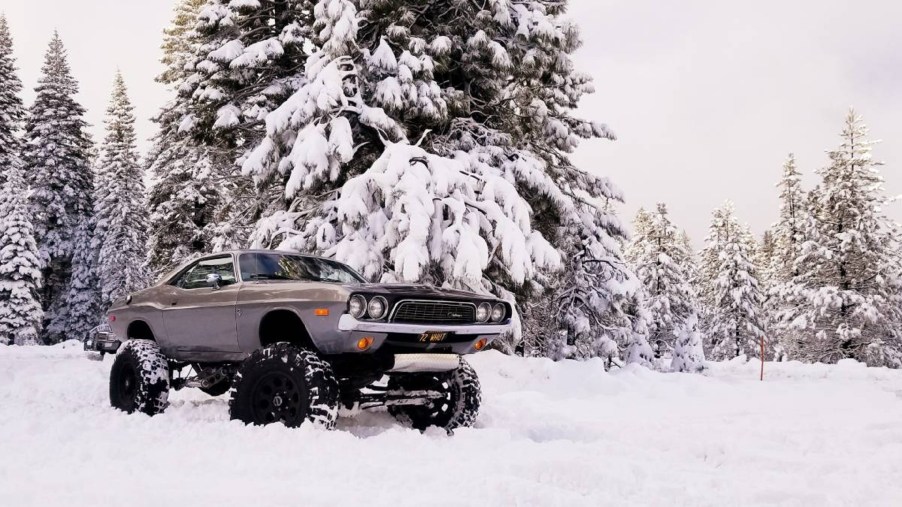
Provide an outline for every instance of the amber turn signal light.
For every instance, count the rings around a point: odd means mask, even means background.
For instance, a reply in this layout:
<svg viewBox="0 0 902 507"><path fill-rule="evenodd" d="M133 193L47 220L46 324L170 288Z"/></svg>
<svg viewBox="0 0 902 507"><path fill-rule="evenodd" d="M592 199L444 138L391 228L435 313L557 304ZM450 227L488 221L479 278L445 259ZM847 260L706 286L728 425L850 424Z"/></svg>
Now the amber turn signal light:
<svg viewBox="0 0 902 507"><path fill-rule="evenodd" d="M362 351L366 350L371 347L374 341L373 337L364 337L357 341L357 348Z"/></svg>
<svg viewBox="0 0 902 507"><path fill-rule="evenodd" d="M329 316L329 309L327 308L318 308L314 310L314 314L317 316Z"/></svg>
<svg viewBox="0 0 902 507"><path fill-rule="evenodd" d="M486 347L488 339L484 338L476 342L474 346L474 348L478 351L480 351Z"/></svg>

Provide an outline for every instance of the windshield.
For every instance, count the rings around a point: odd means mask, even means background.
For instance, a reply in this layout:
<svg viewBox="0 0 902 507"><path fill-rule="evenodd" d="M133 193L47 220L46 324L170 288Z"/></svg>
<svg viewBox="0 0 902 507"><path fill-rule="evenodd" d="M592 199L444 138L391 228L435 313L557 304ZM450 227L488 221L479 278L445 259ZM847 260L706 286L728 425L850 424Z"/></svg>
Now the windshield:
<svg viewBox="0 0 902 507"><path fill-rule="evenodd" d="M240 255L239 261L242 279L246 281L263 280L286 280L309 281L343 283L361 283L366 281L348 266L335 261L305 256L275 253L246 253Z"/></svg>

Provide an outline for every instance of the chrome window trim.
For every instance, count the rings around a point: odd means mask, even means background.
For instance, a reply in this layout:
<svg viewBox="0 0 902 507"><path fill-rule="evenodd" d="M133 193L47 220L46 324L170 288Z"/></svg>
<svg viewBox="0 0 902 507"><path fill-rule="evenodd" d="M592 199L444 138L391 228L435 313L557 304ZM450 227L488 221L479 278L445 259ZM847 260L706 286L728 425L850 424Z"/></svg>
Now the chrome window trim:
<svg viewBox="0 0 902 507"><path fill-rule="evenodd" d="M202 262L223 258L230 258L232 261L232 274L235 279L235 283L227 285L236 285L242 282L240 278L240 274L237 270L237 256L232 253L223 253L210 255L196 259L170 279L166 284L181 290L196 290L205 289L209 287L199 287L188 289L180 287L178 283L182 276Z"/></svg>

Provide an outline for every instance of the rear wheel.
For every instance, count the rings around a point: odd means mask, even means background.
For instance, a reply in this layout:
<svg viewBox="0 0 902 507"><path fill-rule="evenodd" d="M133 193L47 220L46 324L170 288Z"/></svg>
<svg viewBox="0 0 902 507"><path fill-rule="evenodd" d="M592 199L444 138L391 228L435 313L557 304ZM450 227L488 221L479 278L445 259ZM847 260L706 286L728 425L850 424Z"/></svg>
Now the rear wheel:
<svg viewBox="0 0 902 507"><path fill-rule="evenodd" d="M443 373L418 373L396 374L390 377L388 387L390 391L399 390L403 392L426 391L437 391L442 394L440 398L431 400L423 405L407 405L389 406L388 411L400 421L420 430L435 426L451 431L460 427L468 427L474 425L481 401L481 388L475 371L465 360L461 359L459 368L453 372Z"/></svg>
<svg viewBox="0 0 902 507"><path fill-rule="evenodd" d="M231 418L250 424L263 425L279 422L290 427L296 427L306 422L329 429L333 428L337 417L339 387L330 365L313 352L295 347L287 343L277 343L256 351L242 363L232 383L230 406Z"/></svg>
<svg viewBox="0 0 902 507"><path fill-rule="evenodd" d="M168 406L169 382L169 371L168 362L155 342L148 340L128 340L120 347L112 366L110 374L110 401L112 406L128 413L141 412L150 415L161 413Z"/></svg>

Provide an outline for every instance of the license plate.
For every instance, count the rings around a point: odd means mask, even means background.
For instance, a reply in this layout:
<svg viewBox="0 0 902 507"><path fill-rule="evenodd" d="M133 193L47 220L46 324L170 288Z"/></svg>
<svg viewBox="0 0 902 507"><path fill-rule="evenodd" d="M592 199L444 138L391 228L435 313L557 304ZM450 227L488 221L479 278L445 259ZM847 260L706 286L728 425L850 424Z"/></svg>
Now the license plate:
<svg viewBox="0 0 902 507"><path fill-rule="evenodd" d="M426 332L421 334L419 338L419 342L426 343L436 343L441 342L447 337L447 332Z"/></svg>

